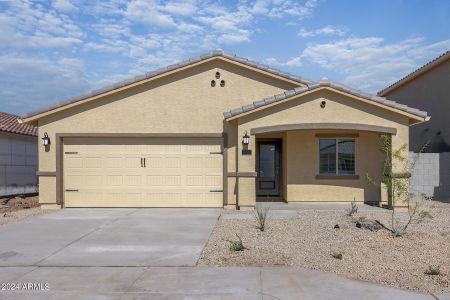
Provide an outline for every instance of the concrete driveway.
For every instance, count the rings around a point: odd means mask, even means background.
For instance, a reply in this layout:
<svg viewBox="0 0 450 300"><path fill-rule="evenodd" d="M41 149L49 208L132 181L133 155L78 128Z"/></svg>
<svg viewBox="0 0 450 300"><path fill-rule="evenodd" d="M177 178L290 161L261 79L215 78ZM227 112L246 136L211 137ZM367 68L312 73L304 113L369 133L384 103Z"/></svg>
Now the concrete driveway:
<svg viewBox="0 0 450 300"><path fill-rule="evenodd" d="M0 266L122 266L194 266L198 259L222 210L216 209L161 209L66 209L26 219L22 221L0 226Z"/></svg>

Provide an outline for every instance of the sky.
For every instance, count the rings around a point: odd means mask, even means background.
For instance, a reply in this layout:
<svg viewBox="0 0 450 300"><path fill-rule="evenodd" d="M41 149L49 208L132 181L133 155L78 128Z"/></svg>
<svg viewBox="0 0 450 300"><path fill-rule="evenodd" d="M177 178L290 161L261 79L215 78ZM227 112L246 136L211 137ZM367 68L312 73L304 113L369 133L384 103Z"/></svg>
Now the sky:
<svg viewBox="0 0 450 300"><path fill-rule="evenodd" d="M240 1L180 0L168 1L146 0L104 0L0 1L0 110L20 115L170 64L220 48L229 53L233 53L312 80L318 80L325 77L371 93L375 93L413 71L425 63L450 49L450 0L277 0Z"/></svg>

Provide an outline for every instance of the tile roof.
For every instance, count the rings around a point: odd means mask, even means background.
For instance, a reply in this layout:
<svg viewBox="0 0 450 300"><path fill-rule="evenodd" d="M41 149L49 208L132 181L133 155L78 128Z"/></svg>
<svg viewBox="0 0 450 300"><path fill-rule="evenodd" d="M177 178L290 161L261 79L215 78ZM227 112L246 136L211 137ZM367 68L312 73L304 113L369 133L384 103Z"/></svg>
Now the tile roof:
<svg viewBox="0 0 450 300"><path fill-rule="evenodd" d="M35 126L27 124L21 124L18 122L19 116L18 116L3 112L0 112L0 132L6 132L25 135L33 136L37 136L38 134L38 128Z"/></svg>
<svg viewBox="0 0 450 300"><path fill-rule="evenodd" d="M197 56L184 61L161 68L123 81L115 84L74 97L42 109L34 111L22 116L22 118L28 118L57 108L96 96L145 80L150 79L159 75L187 66L194 64L213 57L223 57L242 64L291 80L308 86L312 81L271 67L236 55L227 53L220 49L216 49L208 53Z"/></svg>
<svg viewBox="0 0 450 300"><path fill-rule="evenodd" d="M404 77L387 87L377 93L377 95L384 96L391 91L399 87L405 83L411 80L424 73L430 69L440 64L448 59L450 59L450 51L446 51L446 52L442 54L438 57L432 60L426 64Z"/></svg>
<svg viewBox="0 0 450 300"><path fill-rule="evenodd" d="M270 104L276 102L310 91L324 87L330 87L337 90L377 103L409 113L422 118L427 118L427 113L423 111L403 105L379 96L373 95L357 90L336 82L334 82L324 78L317 83L311 84L306 87L301 87L286 91L283 93L258 101L256 101L251 104L240 107L223 113L225 120L241 114Z"/></svg>

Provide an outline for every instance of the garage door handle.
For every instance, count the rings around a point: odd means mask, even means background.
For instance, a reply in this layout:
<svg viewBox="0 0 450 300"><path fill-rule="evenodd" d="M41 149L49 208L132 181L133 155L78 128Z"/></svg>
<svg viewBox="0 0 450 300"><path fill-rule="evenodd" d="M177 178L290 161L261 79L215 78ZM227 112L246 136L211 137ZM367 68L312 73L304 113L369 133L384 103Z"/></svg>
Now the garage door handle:
<svg viewBox="0 0 450 300"><path fill-rule="evenodd" d="M221 189L213 189L208 192L223 192L223 190Z"/></svg>
<svg viewBox="0 0 450 300"><path fill-rule="evenodd" d="M78 192L78 189L65 189L66 192Z"/></svg>

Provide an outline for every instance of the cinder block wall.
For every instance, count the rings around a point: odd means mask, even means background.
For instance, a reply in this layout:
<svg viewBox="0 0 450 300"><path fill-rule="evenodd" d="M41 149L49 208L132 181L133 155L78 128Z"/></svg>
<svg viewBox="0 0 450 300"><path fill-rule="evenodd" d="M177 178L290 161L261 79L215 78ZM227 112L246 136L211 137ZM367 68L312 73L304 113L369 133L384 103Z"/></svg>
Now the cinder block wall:
<svg viewBox="0 0 450 300"><path fill-rule="evenodd" d="M410 163L416 159L414 167L412 171L412 176L410 182L410 193L418 196L425 193L428 196L432 196L437 200L446 201L450 200L450 152L442 153L423 153L419 155L410 151L409 156Z"/></svg>

